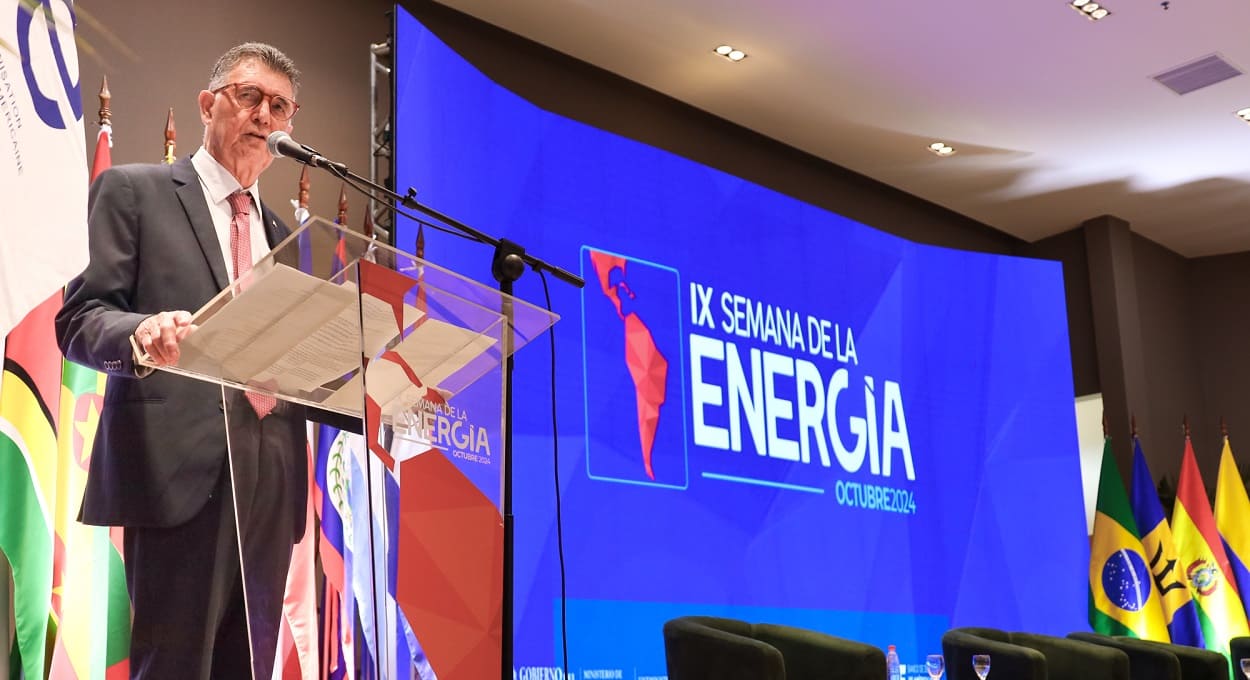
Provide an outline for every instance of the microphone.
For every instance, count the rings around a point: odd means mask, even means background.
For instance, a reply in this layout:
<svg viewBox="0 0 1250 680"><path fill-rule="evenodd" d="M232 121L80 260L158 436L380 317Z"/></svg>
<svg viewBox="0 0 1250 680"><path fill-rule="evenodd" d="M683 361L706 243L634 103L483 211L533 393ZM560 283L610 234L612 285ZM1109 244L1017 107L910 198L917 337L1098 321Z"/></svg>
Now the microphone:
<svg viewBox="0 0 1250 680"><path fill-rule="evenodd" d="M346 174L348 170L345 164L333 161L321 155L312 147L296 142L287 132L278 130L271 133L267 138L267 148L274 158L287 157L309 166L327 168L339 174Z"/></svg>

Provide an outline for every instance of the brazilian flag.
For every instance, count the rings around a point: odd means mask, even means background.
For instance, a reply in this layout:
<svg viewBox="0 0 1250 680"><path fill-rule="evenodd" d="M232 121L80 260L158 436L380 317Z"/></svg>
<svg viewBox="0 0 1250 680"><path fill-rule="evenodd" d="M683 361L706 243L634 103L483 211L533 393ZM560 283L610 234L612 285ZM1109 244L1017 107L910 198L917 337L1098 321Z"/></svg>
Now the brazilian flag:
<svg viewBox="0 0 1250 680"><path fill-rule="evenodd" d="M1103 453L1091 547L1089 608L1090 624L1094 631L1110 635L1124 635L1165 642L1170 641L1160 596L1154 582L1137 529L1126 492L1107 438Z"/></svg>

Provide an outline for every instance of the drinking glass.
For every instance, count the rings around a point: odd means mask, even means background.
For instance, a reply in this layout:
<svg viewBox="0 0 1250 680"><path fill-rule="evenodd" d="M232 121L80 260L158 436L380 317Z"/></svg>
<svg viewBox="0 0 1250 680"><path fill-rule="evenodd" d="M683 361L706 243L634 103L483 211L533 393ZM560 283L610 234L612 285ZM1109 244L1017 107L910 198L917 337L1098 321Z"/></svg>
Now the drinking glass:
<svg viewBox="0 0 1250 680"><path fill-rule="evenodd" d="M990 656L985 654L979 654L972 657L973 668L980 680L985 680L990 670Z"/></svg>
<svg viewBox="0 0 1250 680"><path fill-rule="evenodd" d="M1250 680L1250 658L1244 658L1239 660L1240 667L1243 674Z"/></svg>
<svg viewBox="0 0 1250 680"><path fill-rule="evenodd" d="M939 654L931 654L926 657L926 666L929 676L934 680L939 680L943 674L944 670L944 657Z"/></svg>

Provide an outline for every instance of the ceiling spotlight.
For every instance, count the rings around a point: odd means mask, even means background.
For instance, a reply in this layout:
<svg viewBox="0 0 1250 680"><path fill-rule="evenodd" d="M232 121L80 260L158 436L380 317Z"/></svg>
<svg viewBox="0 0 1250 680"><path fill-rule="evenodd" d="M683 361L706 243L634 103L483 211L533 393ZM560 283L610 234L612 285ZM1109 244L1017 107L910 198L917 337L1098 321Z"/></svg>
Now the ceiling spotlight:
<svg viewBox="0 0 1250 680"><path fill-rule="evenodd" d="M1236 111L1235 115L1236 115L1244 121L1250 122L1250 106Z"/></svg>
<svg viewBox="0 0 1250 680"><path fill-rule="evenodd" d="M1091 20L1099 20L1109 15L1111 12L1098 2L1091 0L1069 0L1069 7L1077 11Z"/></svg>
<svg viewBox="0 0 1250 680"><path fill-rule="evenodd" d="M939 156L949 156L955 154L955 149L943 142L939 141L929 144L928 148L931 152Z"/></svg>
<svg viewBox="0 0 1250 680"><path fill-rule="evenodd" d="M744 59L748 56L745 52L730 45L721 45L714 49L715 53L731 61L736 62L742 61Z"/></svg>

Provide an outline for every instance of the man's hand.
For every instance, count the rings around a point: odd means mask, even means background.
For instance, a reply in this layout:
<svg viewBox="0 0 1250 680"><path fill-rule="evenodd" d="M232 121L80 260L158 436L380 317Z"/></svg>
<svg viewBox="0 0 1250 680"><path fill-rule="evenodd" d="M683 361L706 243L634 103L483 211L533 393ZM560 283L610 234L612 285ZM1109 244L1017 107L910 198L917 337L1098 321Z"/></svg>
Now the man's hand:
<svg viewBox="0 0 1250 680"><path fill-rule="evenodd" d="M198 328L191 323L192 317L189 312L180 310L162 312L144 319L135 330L134 337L141 350L149 355L155 364L160 366L175 365L180 355L178 344Z"/></svg>

